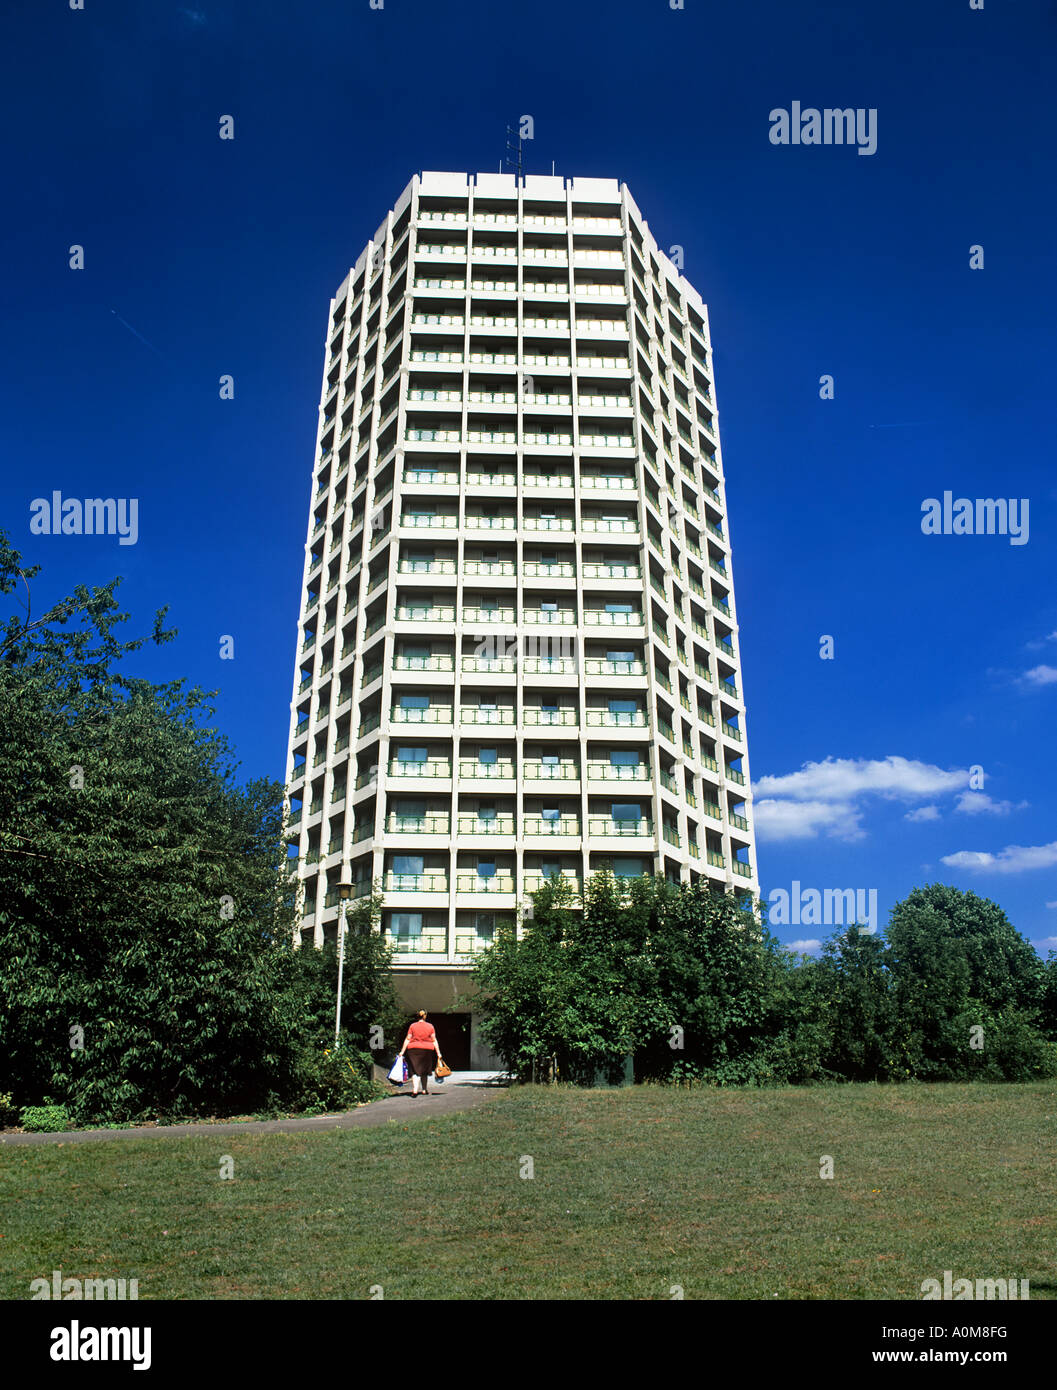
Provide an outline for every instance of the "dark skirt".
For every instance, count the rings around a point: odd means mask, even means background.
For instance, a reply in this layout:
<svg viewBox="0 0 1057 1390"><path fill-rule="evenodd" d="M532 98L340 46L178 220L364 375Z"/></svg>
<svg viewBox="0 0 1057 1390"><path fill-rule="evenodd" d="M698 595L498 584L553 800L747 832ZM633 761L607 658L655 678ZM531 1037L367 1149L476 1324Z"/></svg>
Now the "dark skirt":
<svg viewBox="0 0 1057 1390"><path fill-rule="evenodd" d="M431 1048L408 1048L405 1053L410 1072L425 1082L435 1067L436 1051Z"/></svg>

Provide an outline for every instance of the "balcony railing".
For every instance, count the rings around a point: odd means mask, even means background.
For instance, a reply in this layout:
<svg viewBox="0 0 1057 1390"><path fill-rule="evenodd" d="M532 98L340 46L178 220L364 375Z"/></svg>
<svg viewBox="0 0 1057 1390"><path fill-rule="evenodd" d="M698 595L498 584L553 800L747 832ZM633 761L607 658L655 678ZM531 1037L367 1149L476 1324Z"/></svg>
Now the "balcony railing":
<svg viewBox="0 0 1057 1390"><path fill-rule="evenodd" d="M457 878L457 893L513 893L515 889L515 881L512 875L498 873L494 875L485 877L469 873L458 873Z"/></svg>
<svg viewBox="0 0 1057 1390"><path fill-rule="evenodd" d="M648 763L628 764L616 764L600 761L589 761L587 765L588 780L619 781L634 781L645 782L650 780L650 767Z"/></svg>
<svg viewBox="0 0 1057 1390"><path fill-rule="evenodd" d="M512 779L516 776L513 761L505 760L488 763L470 759L462 759L459 763L459 776L463 779L480 779L499 780Z"/></svg>
<svg viewBox="0 0 1057 1390"><path fill-rule="evenodd" d="M398 605L395 611L395 618L400 621L425 622L455 622L455 610L453 606L444 605L416 606Z"/></svg>
<svg viewBox="0 0 1057 1390"><path fill-rule="evenodd" d="M396 707L391 710L390 719L393 723L428 724L452 724L453 710L452 706L432 705L424 708L412 708Z"/></svg>
<svg viewBox="0 0 1057 1390"><path fill-rule="evenodd" d="M515 714L512 707L504 707L493 709L482 708L471 706L464 706L461 711L460 722L464 724L475 725L512 725L515 721Z"/></svg>
<svg viewBox="0 0 1057 1390"><path fill-rule="evenodd" d="M742 772L729 766L725 769L727 779L741 785L745 785L745 779Z"/></svg>
<svg viewBox="0 0 1057 1390"><path fill-rule="evenodd" d="M575 566L570 562L549 562L527 561L521 567L525 577L563 577L570 578L575 577L576 571ZM585 574L588 567L583 566Z"/></svg>
<svg viewBox="0 0 1057 1390"><path fill-rule="evenodd" d="M400 873L389 871L384 876L384 887L387 892L415 892L448 893L448 876L442 872L418 873Z"/></svg>
<svg viewBox="0 0 1057 1390"><path fill-rule="evenodd" d="M653 822L645 818L638 820L616 820L609 818L594 817L589 819L589 832L592 837L624 837L637 838L654 837Z"/></svg>
<svg viewBox="0 0 1057 1390"><path fill-rule="evenodd" d="M752 873L752 868L750 864L734 858L731 863L735 874L744 877L751 877Z"/></svg>
<svg viewBox="0 0 1057 1390"><path fill-rule="evenodd" d="M407 815L393 813L388 816L385 825L386 831L390 833L407 834L449 834L450 816L445 813L418 815Z"/></svg>
<svg viewBox="0 0 1057 1390"><path fill-rule="evenodd" d="M522 658L522 668L526 674L549 675L556 675L575 674L577 667L577 662L572 658L527 656Z"/></svg>
<svg viewBox="0 0 1057 1390"><path fill-rule="evenodd" d="M555 835L576 836L580 835L580 820L578 816L570 815L551 819L539 816L524 816L522 824L522 832L524 836L550 836Z"/></svg>
<svg viewBox="0 0 1057 1390"><path fill-rule="evenodd" d="M538 871L525 871L523 878L524 892L531 893L538 891L546 884L556 884L559 876L544 875ZM572 872L566 872L560 876L575 894L579 894L582 890L582 881L580 876Z"/></svg>
<svg viewBox="0 0 1057 1390"><path fill-rule="evenodd" d="M619 676L646 675L645 663L641 660L633 659L622 661L616 661L603 658L585 658L584 667L586 674L601 676Z"/></svg>
<svg viewBox="0 0 1057 1390"><path fill-rule="evenodd" d="M393 671L415 671L450 672L454 670L454 656L445 654L427 656L417 656L397 655L393 661ZM366 685L366 674L363 681Z"/></svg>
<svg viewBox="0 0 1057 1390"><path fill-rule="evenodd" d="M564 761L557 763L545 763L537 760L529 759L524 761L522 768L523 780L548 780L575 781L579 779L580 773L579 765L572 761Z"/></svg>
<svg viewBox="0 0 1057 1390"><path fill-rule="evenodd" d="M749 822L745 817L733 812L728 812L728 818L731 825L745 832L749 831Z"/></svg>
<svg viewBox="0 0 1057 1390"><path fill-rule="evenodd" d="M706 851L706 857L708 864L714 867L721 868L725 867L725 860L722 852L710 849Z"/></svg>
<svg viewBox="0 0 1057 1390"><path fill-rule="evenodd" d="M482 817L478 815L459 815L457 822L459 835L487 835L510 836L514 835L514 815L498 815L491 817Z"/></svg>
<svg viewBox="0 0 1057 1390"><path fill-rule="evenodd" d="M441 760L429 759L421 761L406 761L395 759L389 762L389 775L393 777L450 779L452 775L451 763Z"/></svg>
<svg viewBox="0 0 1057 1390"><path fill-rule="evenodd" d="M604 610L584 609L583 620L586 625L611 626L642 626L644 621L643 612L608 612Z"/></svg>
<svg viewBox="0 0 1057 1390"><path fill-rule="evenodd" d="M468 672L508 674L516 673L517 661L515 656L491 657L476 657L463 655L461 670Z"/></svg>
<svg viewBox="0 0 1057 1390"><path fill-rule="evenodd" d="M590 727L617 728L646 728L650 724L646 712L641 710L629 711L615 711L595 709L587 709L586 714L586 724Z"/></svg>
<svg viewBox="0 0 1057 1390"><path fill-rule="evenodd" d="M430 932L424 931L415 935L394 934L387 930L385 936L394 954L447 955L447 937L445 928Z"/></svg>
<svg viewBox="0 0 1057 1390"><path fill-rule="evenodd" d="M524 708L523 713L523 723L527 726L551 726L578 727L579 721L578 712L574 709L564 709L550 710L534 708Z"/></svg>
<svg viewBox="0 0 1057 1390"><path fill-rule="evenodd" d="M515 609L511 607L491 607L487 608L470 606L463 606L463 622L468 624L495 623L513 624L515 620Z"/></svg>

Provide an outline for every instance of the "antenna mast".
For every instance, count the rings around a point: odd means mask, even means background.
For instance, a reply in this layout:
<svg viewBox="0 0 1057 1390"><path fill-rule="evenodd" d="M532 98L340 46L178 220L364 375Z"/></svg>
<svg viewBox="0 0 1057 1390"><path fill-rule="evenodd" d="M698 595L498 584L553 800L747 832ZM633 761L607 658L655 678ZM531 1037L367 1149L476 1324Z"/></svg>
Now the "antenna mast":
<svg viewBox="0 0 1057 1390"><path fill-rule="evenodd" d="M506 153L503 163L516 174L516 180L520 183L522 179L522 141L519 128L516 130L508 125L506 129Z"/></svg>

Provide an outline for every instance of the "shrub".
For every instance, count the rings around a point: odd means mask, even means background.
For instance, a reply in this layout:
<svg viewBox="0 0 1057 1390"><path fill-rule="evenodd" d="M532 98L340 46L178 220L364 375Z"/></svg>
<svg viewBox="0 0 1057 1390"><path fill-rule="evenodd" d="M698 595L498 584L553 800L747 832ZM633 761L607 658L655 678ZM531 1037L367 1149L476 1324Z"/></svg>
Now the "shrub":
<svg viewBox="0 0 1057 1390"><path fill-rule="evenodd" d="M36 1107L24 1107L21 1111L21 1127L28 1132L62 1132L70 1127L71 1121L65 1105L47 1103Z"/></svg>
<svg viewBox="0 0 1057 1390"><path fill-rule="evenodd" d="M19 1108L14 1104L11 1092L0 1093L0 1128L12 1127L18 1124L19 1116Z"/></svg>
<svg viewBox="0 0 1057 1390"><path fill-rule="evenodd" d="M314 1046L305 1048L299 1056L297 1071L298 1093L295 1097L295 1109L310 1113L322 1113L349 1109L356 1105L374 1100L387 1093L385 1087L372 1079L373 1058L370 1053L350 1048L344 1040L342 1046L323 1049Z"/></svg>

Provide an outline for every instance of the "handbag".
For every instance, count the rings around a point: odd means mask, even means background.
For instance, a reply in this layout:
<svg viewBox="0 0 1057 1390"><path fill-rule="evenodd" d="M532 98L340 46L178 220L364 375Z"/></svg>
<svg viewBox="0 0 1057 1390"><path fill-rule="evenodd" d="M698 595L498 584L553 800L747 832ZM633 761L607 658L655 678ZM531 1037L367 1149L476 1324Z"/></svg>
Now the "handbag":
<svg viewBox="0 0 1057 1390"><path fill-rule="evenodd" d="M388 1074L388 1079L396 1084L404 1084L407 1079L408 1069L405 1057L402 1054L397 1056L392 1068Z"/></svg>
<svg viewBox="0 0 1057 1390"><path fill-rule="evenodd" d="M434 1074L435 1078L439 1081L451 1075L453 1071L442 1061L438 1061Z"/></svg>

